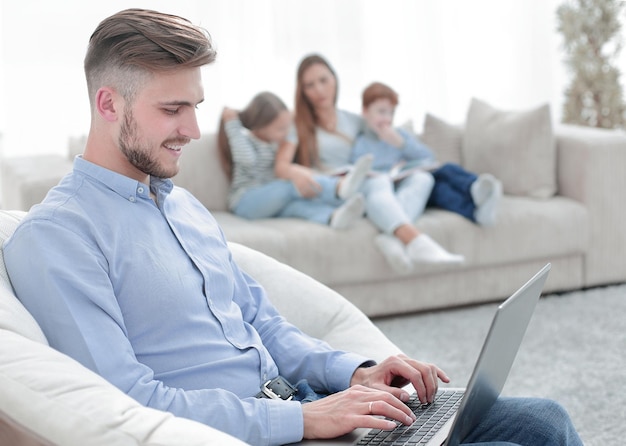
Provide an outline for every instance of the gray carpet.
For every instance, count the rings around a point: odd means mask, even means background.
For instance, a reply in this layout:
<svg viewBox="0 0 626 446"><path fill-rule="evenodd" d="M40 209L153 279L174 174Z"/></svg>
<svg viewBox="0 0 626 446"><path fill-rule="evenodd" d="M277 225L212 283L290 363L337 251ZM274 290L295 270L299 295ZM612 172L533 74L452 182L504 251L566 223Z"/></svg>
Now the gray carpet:
<svg viewBox="0 0 626 446"><path fill-rule="evenodd" d="M585 444L589 446L624 444L626 431L626 284L561 294L547 295L540 300L504 390L503 395L545 397L557 400L568 410ZM467 382L494 313L497 304L488 304L480 306L396 317L375 319L374 323L407 354L415 358L437 364L448 373L454 386L465 386Z"/></svg>

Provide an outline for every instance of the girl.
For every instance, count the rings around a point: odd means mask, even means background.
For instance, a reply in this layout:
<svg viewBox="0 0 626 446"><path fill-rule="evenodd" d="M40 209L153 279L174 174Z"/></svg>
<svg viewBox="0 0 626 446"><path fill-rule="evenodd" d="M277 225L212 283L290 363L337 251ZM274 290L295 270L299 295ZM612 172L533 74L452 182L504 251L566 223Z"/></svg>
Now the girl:
<svg viewBox="0 0 626 446"><path fill-rule="evenodd" d="M274 173L275 155L280 144L284 143L292 123L291 115L283 101L273 93L263 92L256 95L241 112L226 107L222 114L218 135L218 144L223 166L231 181L229 200L230 210L237 215L249 219L277 217L303 218L339 229L347 228L363 215L364 209L363 197L358 191L370 167L371 159L366 159L343 177L316 175L313 182L297 184L289 180L276 178Z"/></svg>

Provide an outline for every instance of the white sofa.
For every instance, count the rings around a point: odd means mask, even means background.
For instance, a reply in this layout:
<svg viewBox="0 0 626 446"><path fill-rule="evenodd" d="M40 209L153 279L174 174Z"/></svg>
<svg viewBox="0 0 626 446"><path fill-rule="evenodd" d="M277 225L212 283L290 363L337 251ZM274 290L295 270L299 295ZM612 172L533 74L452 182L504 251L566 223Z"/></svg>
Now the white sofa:
<svg viewBox="0 0 626 446"><path fill-rule="evenodd" d="M74 446L120 446L133 445L188 446L213 444L226 445L238 445L243 443L225 434L202 424L142 406L98 376L70 358L49 347L43 334L36 322L14 295L0 253L0 444L15 446L49 445ZM358 309L334 292L313 279L260 253L233 242L231 248L239 265L264 285L272 301L288 319L309 334L325 340L337 348L353 351L378 360L400 352ZM24 213L19 211L0 211L0 244L11 234Z"/></svg>
<svg viewBox="0 0 626 446"><path fill-rule="evenodd" d="M396 274L387 264L373 242L377 230L365 218L349 230L340 231L302 220L286 219L244 220L227 211L228 183L218 161L214 134L205 134L185 148L181 161L181 171L174 180L191 191L214 213L229 240L254 248L313 277L341 294L370 316L389 315L498 300L509 295L521 283L546 263L554 265L544 291L554 292L626 281L626 208L622 197L626 187L626 177L622 171L626 163L626 133L564 125L553 128L546 106L526 111L502 111L474 99L463 126L448 124L432 116L426 117L421 138L436 151L439 160L456 162L475 172L492 172L503 181L505 191L496 226L486 228L475 225L455 214L431 208L417 221L418 226L451 251L465 255L466 263L459 267L421 266L409 275ZM6 159L2 166L3 204L13 209L27 209L42 199L48 189L71 169L71 157L82 150L85 141L78 139L71 144L70 156Z"/></svg>

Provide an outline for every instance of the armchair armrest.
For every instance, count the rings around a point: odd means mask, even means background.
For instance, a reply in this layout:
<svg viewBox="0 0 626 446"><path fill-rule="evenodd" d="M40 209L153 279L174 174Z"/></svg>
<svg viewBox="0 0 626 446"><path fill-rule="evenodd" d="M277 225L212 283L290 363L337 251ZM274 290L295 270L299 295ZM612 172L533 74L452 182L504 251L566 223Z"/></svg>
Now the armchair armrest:
<svg viewBox="0 0 626 446"><path fill-rule="evenodd" d="M566 125L556 128L557 144L557 163L558 193L583 203L588 210L590 223L589 250L585 263L585 286L622 282L626 279L626 258L623 254L626 250L626 208L623 194L626 189L626 176L622 173L626 162L626 132Z"/></svg>
<svg viewBox="0 0 626 446"><path fill-rule="evenodd" d="M174 446L183 444L197 446L212 444L235 446L244 446L243 442L208 426L161 411L145 407L97 375L69 357L45 345L26 338L16 333L0 329L0 354L3 360L0 364L0 425L9 431L0 433L0 439L27 439L31 445L51 445L55 444L72 446L152 445Z"/></svg>

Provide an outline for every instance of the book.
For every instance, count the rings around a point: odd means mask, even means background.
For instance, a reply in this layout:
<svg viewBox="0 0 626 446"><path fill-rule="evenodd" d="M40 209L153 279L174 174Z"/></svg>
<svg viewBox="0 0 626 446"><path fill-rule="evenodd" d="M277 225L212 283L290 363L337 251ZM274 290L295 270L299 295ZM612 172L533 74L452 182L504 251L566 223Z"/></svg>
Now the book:
<svg viewBox="0 0 626 446"><path fill-rule="evenodd" d="M388 176L394 182L405 178L418 171L432 171L440 167L440 164L435 162L429 161L415 160L413 161L402 161L394 165L388 171L378 170L371 170L367 173L369 177L374 177L384 175ZM329 175L342 176L346 174L352 170L353 165L347 165L331 170L333 171L328 172Z"/></svg>

